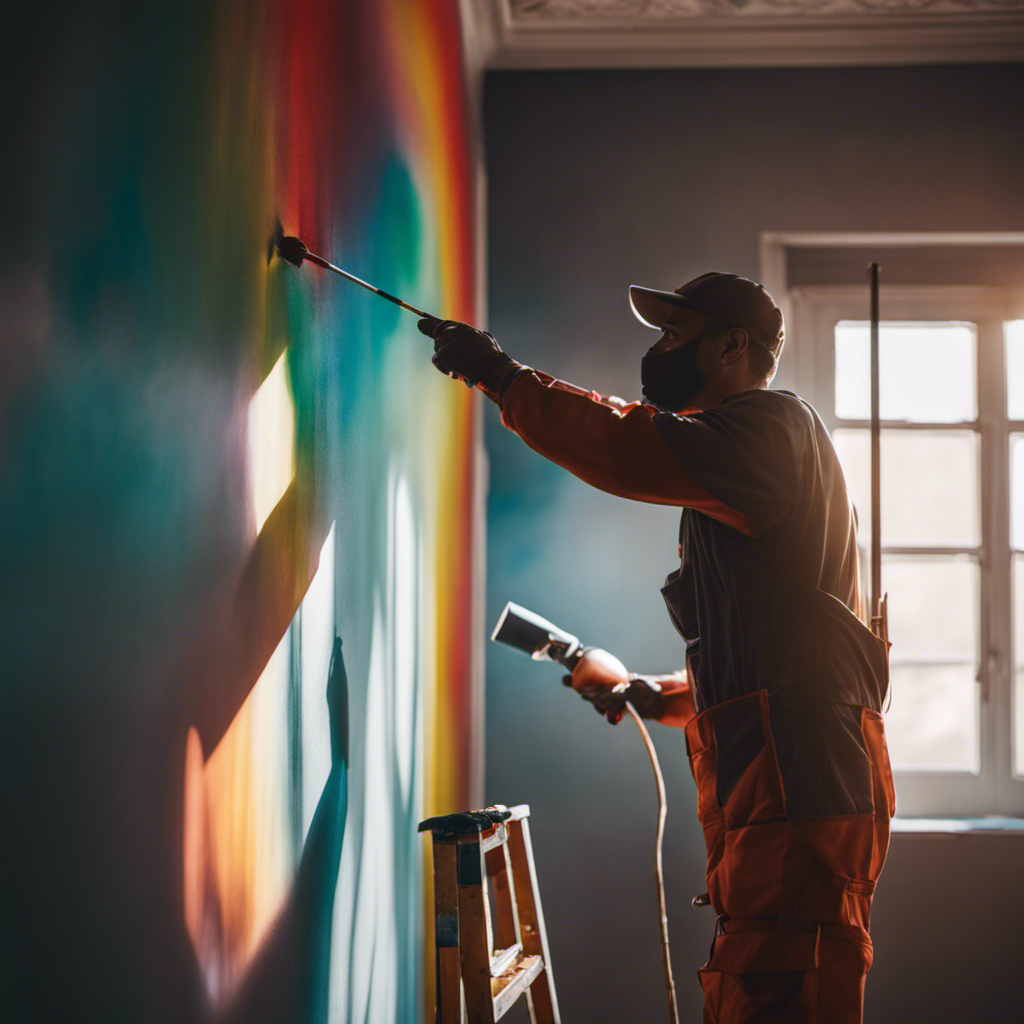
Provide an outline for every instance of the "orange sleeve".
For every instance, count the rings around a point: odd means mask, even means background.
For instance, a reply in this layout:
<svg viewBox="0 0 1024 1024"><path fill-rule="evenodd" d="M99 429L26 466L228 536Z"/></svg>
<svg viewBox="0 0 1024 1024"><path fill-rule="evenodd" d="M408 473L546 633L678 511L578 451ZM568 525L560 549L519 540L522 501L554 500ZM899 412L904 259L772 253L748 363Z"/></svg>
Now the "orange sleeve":
<svg viewBox="0 0 1024 1024"><path fill-rule="evenodd" d="M683 468L652 421L653 408L636 402L625 406L533 370L526 369L513 381L502 403L502 423L520 436L531 448L592 486L617 496L652 503L694 508L753 537L758 531L751 519L711 495Z"/></svg>

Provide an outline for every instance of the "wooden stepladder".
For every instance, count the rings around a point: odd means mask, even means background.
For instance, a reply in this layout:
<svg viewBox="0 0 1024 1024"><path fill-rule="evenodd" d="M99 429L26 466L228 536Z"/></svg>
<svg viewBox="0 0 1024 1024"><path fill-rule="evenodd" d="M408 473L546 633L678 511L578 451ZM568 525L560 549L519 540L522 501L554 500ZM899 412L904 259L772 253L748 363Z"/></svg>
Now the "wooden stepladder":
<svg viewBox="0 0 1024 1024"><path fill-rule="evenodd" d="M419 832L431 831L433 840L435 907L435 932L437 951L437 1024L491 1024L500 1019L525 991L533 1024L560 1024L530 836L528 806L496 807L429 818L419 824ZM493 889L495 912L492 920L488 890Z"/></svg>

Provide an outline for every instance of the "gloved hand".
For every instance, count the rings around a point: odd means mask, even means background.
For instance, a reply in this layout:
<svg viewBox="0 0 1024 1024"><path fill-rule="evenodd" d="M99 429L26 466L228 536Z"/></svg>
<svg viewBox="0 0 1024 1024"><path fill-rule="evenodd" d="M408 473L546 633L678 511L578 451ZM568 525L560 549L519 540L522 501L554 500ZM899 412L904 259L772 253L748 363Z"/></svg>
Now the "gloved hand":
<svg viewBox="0 0 1024 1024"><path fill-rule="evenodd" d="M613 725L619 722L625 712L625 702L630 702L642 717L652 717L657 714L661 693L660 688L656 682L628 672L620 660L603 649L591 648L586 650L574 669L572 674L563 678L565 684L572 687Z"/></svg>
<svg viewBox="0 0 1024 1024"><path fill-rule="evenodd" d="M429 317L418 322L419 331L435 340L433 363L442 373L465 382L470 387L478 385L491 397L497 401L501 382L506 373L520 365L500 349L492 335L461 322L448 320L439 321Z"/></svg>

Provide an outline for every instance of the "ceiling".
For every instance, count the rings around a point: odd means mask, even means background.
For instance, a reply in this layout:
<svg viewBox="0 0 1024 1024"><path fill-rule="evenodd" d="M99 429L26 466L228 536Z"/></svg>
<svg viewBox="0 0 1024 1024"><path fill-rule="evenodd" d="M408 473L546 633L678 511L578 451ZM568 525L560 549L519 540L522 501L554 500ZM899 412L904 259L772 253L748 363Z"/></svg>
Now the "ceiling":
<svg viewBox="0 0 1024 1024"><path fill-rule="evenodd" d="M476 65L493 68L583 68L768 66L945 63L1024 60L1024 0L462 0L467 17L467 41Z"/></svg>

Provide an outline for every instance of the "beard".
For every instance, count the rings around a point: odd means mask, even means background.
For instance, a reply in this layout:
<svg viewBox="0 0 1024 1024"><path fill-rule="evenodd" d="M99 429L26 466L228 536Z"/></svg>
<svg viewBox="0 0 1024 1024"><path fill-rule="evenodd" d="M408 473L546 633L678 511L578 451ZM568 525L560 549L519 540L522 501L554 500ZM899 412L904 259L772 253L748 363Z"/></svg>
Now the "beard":
<svg viewBox="0 0 1024 1024"><path fill-rule="evenodd" d="M697 356L701 337L697 337L664 353L653 354L649 351L641 360L642 393L646 403L664 412L676 413L686 408L705 386L707 377L697 364Z"/></svg>

